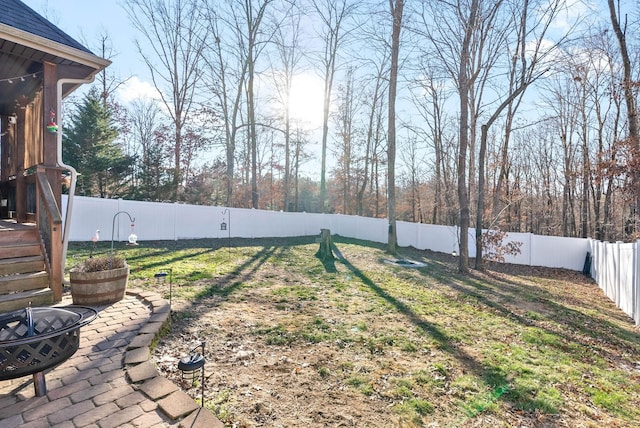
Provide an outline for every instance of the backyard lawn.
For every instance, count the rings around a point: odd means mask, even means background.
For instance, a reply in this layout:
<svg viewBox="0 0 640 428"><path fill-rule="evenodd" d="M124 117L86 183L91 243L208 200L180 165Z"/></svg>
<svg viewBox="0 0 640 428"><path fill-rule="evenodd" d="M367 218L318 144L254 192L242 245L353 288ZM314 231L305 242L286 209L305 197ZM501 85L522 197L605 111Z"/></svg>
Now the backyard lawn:
<svg viewBox="0 0 640 428"><path fill-rule="evenodd" d="M169 298L169 282L156 284L152 276L160 271L172 272L173 325L154 350L154 361L169 378L180 384L176 362L202 341L206 341L205 404L229 427L515 427L636 427L640 418L640 329L603 294L594 282L573 271L491 264L486 272L462 276L456 273L457 260L449 255L402 248L400 257L424 263L424 267L398 267L380 244L334 237L338 258L325 264L315 257L318 246L313 237L290 239L231 240L207 240L144 242L138 247L118 246L117 253L126 257L132 269L131 285L153 290ZM71 245L68 265L90 253L87 243ZM193 398L200 399L200 383L188 389ZM109 251L104 242L97 252Z"/></svg>

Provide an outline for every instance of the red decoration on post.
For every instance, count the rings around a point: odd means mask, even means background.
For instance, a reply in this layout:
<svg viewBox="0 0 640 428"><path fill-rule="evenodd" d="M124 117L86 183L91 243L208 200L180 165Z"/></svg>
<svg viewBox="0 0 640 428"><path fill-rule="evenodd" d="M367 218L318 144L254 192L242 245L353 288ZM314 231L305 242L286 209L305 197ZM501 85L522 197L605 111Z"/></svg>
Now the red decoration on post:
<svg viewBox="0 0 640 428"><path fill-rule="evenodd" d="M52 110L50 110L50 122L46 125L47 129L50 133L54 134L58 132L58 126L55 122L55 112Z"/></svg>

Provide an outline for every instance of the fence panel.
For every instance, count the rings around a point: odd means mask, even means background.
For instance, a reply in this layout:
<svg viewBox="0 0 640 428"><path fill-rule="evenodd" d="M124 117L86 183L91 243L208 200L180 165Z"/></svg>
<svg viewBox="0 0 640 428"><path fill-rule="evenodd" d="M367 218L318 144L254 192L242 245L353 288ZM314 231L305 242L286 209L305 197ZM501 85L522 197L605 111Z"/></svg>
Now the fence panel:
<svg viewBox="0 0 640 428"><path fill-rule="evenodd" d="M356 217L357 221L356 226L356 233L353 237L357 239L367 240L373 242L384 243L388 243L388 221L385 219L362 217Z"/></svg>
<svg viewBox="0 0 640 428"><path fill-rule="evenodd" d="M558 237L534 235L530 235L532 240L531 245L531 265L538 266L544 266L556 268L563 268L580 271L583 269L586 255L589 250L589 240L582 238L572 238Z"/></svg>
<svg viewBox="0 0 640 428"><path fill-rule="evenodd" d="M532 234L528 233L510 232L507 233L503 243L504 246L510 242L519 243L519 254L513 255L509 254L505 254L504 257L506 263L520 264L525 265L537 265L532 262L532 253L534 250L532 242Z"/></svg>
<svg viewBox="0 0 640 428"><path fill-rule="evenodd" d="M618 299L617 304L624 312L633 317L633 277L632 272L634 243L633 243L619 245L619 263L617 267L620 274Z"/></svg>
<svg viewBox="0 0 640 428"><path fill-rule="evenodd" d="M96 230L100 230L101 239L105 240L110 239L112 226L112 218L115 213L119 211L119 200L108 200L107 202L96 198L82 198L78 197L74 199L73 214L73 220L70 225L69 234L70 241L90 241ZM64 220L64 214L67 209L67 198L63 197L62 204L63 222ZM77 213L84 213L78 216Z"/></svg>
<svg viewBox="0 0 640 428"><path fill-rule="evenodd" d="M415 224L416 235L415 244L415 248L423 250L428 250L445 253L459 252L458 243L458 228L453 226L443 226L428 224ZM410 225L413 223L398 222L398 228L400 233L400 225Z"/></svg>
<svg viewBox="0 0 640 428"><path fill-rule="evenodd" d="M619 308L633 319L636 325L640 325L640 301L639 278L640 269L639 250L639 242L624 244L620 242L612 243L601 242L590 240L590 248L593 256L591 273L594 279L605 295L616 304Z"/></svg>
<svg viewBox="0 0 640 428"><path fill-rule="evenodd" d="M396 221L396 230L397 242L398 246L403 247L411 247L418 248L418 243L419 229L422 225L420 224L400 221ZM387 223L387 231L389 226ZM387 239L385 237L385 242Z"/></svg>

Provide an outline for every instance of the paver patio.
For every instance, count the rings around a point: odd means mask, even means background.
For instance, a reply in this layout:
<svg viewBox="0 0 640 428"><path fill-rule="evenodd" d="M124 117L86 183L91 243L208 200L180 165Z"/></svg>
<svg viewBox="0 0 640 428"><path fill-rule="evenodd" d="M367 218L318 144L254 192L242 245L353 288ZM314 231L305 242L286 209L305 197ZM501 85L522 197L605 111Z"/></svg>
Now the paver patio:
<svg viewBox="0 0 640 428"><path fill-rule="evenodd" d="M57 367L46 372L47 395L36 398L31 376L0 382L0 424L3 428L22 427L26 428L45 427L167 427L171 426L190 427L223 427L211 412L202 409L174 384L160 377L152 363L148 361L150 342L170 318L170 308L166 301L153 293L132 291L121 301L105 307L99 307L99 316L91 323L81 329L79 349L72 357ZM64 298L61 306L71 304L71 298Z"/></svg>

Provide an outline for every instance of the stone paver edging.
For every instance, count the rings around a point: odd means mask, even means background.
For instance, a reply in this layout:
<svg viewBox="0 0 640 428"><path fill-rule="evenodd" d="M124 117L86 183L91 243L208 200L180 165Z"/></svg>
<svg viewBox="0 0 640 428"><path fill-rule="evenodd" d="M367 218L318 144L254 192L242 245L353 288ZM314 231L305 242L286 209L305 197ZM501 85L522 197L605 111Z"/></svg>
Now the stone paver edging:
<svg viewBox="0 0 640 428"><path fill-rule="evenodd" d="M150 307L151 313L147 324L142 327L128 345L124 359L125 366L129 380L148 397L155 401L164 414L172 420L183 418L178 426L185 427L220 428L224 426L210 410L201 408L195 401L172 382L160 375L155 366L149 360L152 342L156 339L171 322L171 309L167 300L152 292L136 290L127 291L127 294L135 296L144 303Z"/></svg>

